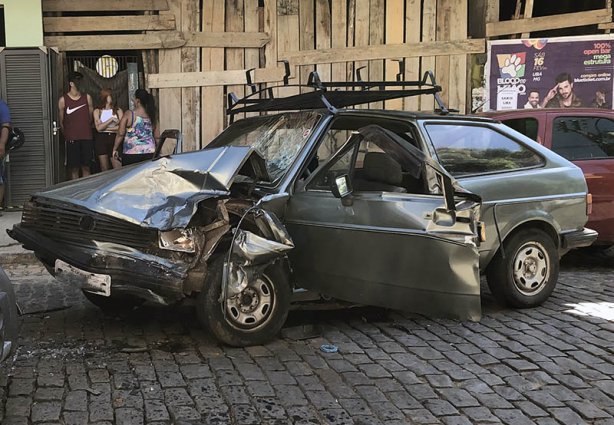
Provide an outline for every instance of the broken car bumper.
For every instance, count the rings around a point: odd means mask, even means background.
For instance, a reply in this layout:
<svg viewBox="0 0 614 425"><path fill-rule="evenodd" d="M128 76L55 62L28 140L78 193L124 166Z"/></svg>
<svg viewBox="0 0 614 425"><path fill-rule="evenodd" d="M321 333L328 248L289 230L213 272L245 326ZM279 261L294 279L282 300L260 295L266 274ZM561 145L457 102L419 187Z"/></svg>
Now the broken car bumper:
<svg viewBox="0 0 614 425"><path fill-rule="evenodd" d="M6 233L23 244L24 248L33 250L37 256L48 268L53 269L58 259L83 271L96 274L107 275L111 276L111 294L132 294L147 300L163 304L170 304L184 298L183 283L187 275L187 265L184 267L176 261L172 262L168 259L145 253L126 246L108 243L99 243L87 244L64 241L59 242L51 239L34 230L24 228L18 224Z"/></svg>
<svg viewBox="0 0 614 425"><path fill-rule="evenodd" d="M592 229L584 228L582 230L578 230L562 234L561 237L561 247L564 249L571 249L590 246L598 237L598 233Z"/></svg>

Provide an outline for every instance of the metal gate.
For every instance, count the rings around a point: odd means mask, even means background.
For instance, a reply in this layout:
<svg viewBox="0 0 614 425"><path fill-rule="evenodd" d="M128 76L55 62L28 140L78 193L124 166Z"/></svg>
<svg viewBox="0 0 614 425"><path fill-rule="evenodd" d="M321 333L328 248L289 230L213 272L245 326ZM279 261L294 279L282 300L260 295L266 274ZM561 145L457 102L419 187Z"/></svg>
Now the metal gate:
<svg viewBox="0 0 614 425"><path fill-rule="evenodd" d="M53 183L55 175L54 164L57 154L52 135L51 117L52 99L50 87L51 77L49 56L57 54L51 50L34 48L36 49L5 49L0 52L0 94L9 106L13 125L18 126L24 133L27 142L20 148L9 154L7 166L8 182L6 189L6 204L10 207L20 207L34 193Z"/></svg>

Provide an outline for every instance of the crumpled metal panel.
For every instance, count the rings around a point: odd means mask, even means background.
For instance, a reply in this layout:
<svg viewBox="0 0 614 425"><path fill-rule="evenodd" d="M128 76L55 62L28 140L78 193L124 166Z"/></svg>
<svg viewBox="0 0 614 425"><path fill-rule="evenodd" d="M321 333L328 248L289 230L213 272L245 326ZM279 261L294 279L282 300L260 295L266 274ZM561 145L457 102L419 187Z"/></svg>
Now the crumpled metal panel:
<svg viewBox="0 0 614 425"><path fill-rule="evenodd" d="M221 147L165 157L122 168L75 181L60 184L38 193L35 196L59 200L82 206L92 211L112 216L149 228L164 230L186 227L196 210L198 203L205 199L227 194L238 172L252 154L256 154L251 147Z"/></svg>
<svg viewBox="0 0 614 425"><path fill-rule="evenodd" d="M283 243L267 239L248 231L241 229L237 229L232 250L233 256L238 257L243 260L243 266L265 264L282 255L293 248L294 246L291 240L287 243Z"/></svg>

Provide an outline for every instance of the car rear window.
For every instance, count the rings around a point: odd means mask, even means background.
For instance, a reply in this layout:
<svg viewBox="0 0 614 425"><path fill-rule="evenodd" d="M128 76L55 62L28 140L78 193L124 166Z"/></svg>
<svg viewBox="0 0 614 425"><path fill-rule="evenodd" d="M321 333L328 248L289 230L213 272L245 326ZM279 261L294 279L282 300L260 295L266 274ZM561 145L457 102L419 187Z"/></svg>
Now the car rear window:
<svg viewBox="0 0 614 425"><path fill-rule="evenodd" d="M458 124L428 124L426 128L441 163L450 174L457 176L495 172L510 171L543 165L543 158L521 144L488 127Z"/></svg>
<svg viewBox="0 0 614 425"><path fill-rule="evenodd" d="M538 121L534 118L518 118L514 119L501 120L503 123L509 127L534 140L537 141L538 129Z"/></svg>
<svg viewBox="0 0 614 425"><path fill-rule="evenodd" d="M584 160L610 158L614 156L614 121L603 117L556 117L553 124L552 145L552 150L562 156L569 160Z"/></svg>

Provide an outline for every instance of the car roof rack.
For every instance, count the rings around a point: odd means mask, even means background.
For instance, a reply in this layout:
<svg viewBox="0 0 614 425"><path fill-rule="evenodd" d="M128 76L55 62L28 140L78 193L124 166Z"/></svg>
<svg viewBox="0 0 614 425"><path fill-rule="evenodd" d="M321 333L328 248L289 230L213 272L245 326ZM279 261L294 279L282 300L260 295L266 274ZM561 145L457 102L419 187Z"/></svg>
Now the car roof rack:
<svg viewBox="0 0 614 425"><path fill-rule="evenodd" d="M250 94L240 99L233 93L228 93L228 105L227 112L232 123L236 114L248 112L257 112L280 111L326 109L334 113L339 108L344 108L368 103L422 95L433 95L439 108L438 113L445 115L451 112L444 104L439 94L442 90L441 86L436 84L434 74L430 71L425 72L422 79L417 81L403 81L404 71L404 62L399 60L399 72L396 77L396 81L362 81L360 72L363 67L356 69L356 82L323 82L316 71L310 72L307 84L289 85L290 68L287 61L283 61L285 66L284 84L257 90L256 85L252 83L251 69L246 72L247 84L251 91ZM275 97L274 89L287 87L296 87L311 90L306 92L285 97Z"/></svg>

